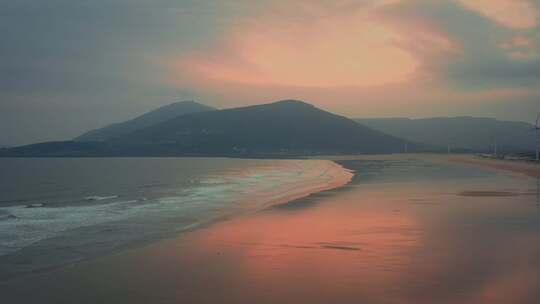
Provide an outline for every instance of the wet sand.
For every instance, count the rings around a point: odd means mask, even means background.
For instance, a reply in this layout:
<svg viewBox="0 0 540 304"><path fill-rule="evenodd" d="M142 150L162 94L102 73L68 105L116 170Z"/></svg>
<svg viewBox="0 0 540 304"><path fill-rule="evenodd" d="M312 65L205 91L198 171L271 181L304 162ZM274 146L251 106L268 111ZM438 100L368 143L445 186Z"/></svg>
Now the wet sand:
<svg viewBox="0 0 540 304"><path fill-rule="evenodd" d="M469 165L481 167L494 170L499 170L521 174L536 178L540 178L540 164L533 161L513 160L493 159L482 157L472 154L453 154L449 155L443 154L396 154L392 155L379 155L375 156L371 155L345 156L332 156L324 157L324 159L329 159L337 161L354 159L355 160L421 160L435 162L451 162L465 165Z"/></svg>
<svg viewBox="0 0 540 304"><path fill-rule="evenodd" d="M353 181L345 187L322 192L250 215L238 217L149 246L123 252L47 273L24 277L0 283L0 295L5 303L416 303L540 303L540 214L536 179L527 179L453 162L427 161L408 156L392 156L343 161L343 165L356 171Z"/></svg>
<svg viewBox="0 0 540 304"><path fill-rule="evenodd" d="M502 160L483 158L477 156L469 155L457 155L449 157L449 161L466 164L474 165L479 166L500 170L504 170L521 174L536 178L540 178L540 164L532 161Z"/></svg>

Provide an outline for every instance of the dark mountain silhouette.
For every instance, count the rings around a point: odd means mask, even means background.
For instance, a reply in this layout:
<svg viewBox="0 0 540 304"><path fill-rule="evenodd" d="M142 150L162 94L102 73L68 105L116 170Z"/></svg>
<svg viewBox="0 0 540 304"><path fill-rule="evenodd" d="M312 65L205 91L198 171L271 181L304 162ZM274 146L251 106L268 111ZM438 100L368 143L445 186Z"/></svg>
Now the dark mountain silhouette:
<svg viewBox="0 0 540 304"><path fill-rule="evenodd" d="M105 141L121 135L125 134L154 125L183 115L188 114L215 110L217 109L192 101L184 101L167 105L122 123L117 123L85 133L74 139L77 141Z"/></svg>
<svg viewBox="0 0 540 304"><path fill-rule="evenodd" d="M529 131L534 127L532 125L524 122L503 121L491 118L463 117L441 117L437 118L416 119L402 118L354 119L359 123L388 134L408 140L433 146L446 150L449 144L453 150L484 152L492 152L496 141L499 152L522 152L534 149L534 133Z"/></svg>
<svg viewBox="0 0 540 304"><path fill-rule="evenodd" d="M113 144L137 146L155 146L195 154L267 154L283 153L298 154L327 153L381 153L398 152L404 147L405 141L382 133L363 126L347 118L324 111L302 101L286 100L275 103L209 112L190 114L118 137L111 141ZM415 149L412 143L410 149Z"/></svg>
<svg viewBox="0 0 540 304"><path fill-rule="evenodd" d="M287 100L274 103L247 107L187 114L125 134L121 134L108 140L88 142L82 141L49 142L8 149L1 152L0 156L51 156L55 157L72 156L227 156L250 157L272 157L323 154L368 153L386 153L401 152L406 144L410 151L419 151L420 146L363 126L347 118L324 111L301 101Z"/></svg>

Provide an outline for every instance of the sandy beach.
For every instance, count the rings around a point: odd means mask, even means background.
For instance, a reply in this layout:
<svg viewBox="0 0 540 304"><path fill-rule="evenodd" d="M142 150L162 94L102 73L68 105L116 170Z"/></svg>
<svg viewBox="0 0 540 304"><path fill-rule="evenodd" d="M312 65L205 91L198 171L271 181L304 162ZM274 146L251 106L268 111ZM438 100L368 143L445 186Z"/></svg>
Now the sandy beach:
<svg viewBox="0 0 540 304"><path fill-rule="evenodd" d="M538 303L540 297L540 217L537 182L534 178L518 178L505 170L537 176L538 168L522 165L480 160L467 156L455 157L404 155L406 156L342 157L338 162L356 173L348 185L275 206L256 213L237 217L145 247L129 250L57 270L19 278L0 283L0 292L5 303L416 303Z"/></svg>
<svg viewBox="0 0 540 304"><path fill-rule="evenodd" d="M504 170L517 173L526 175L535 178L540 178L540 163L536 163L531 161L525 161L503 160L491 159L478 157L467 155L461 156L453 156L448 159L451 161L466 164L468 164L486 167L499 170Z"/></svg>
<svg viewBox="0 0 540 304"><path fill-rule="evenodd" d="M329 159L337 161L342 160L405 160L423 160L435 162L450 162L468 165L472 165L494 170L500 170L524 175L535 178L540 178L540 164L533 161L512 160L494 159L468 154L454 154L450 155L440 154L395 154L393 155L367 156L339 156L325 157L325 159Z"/></svg>

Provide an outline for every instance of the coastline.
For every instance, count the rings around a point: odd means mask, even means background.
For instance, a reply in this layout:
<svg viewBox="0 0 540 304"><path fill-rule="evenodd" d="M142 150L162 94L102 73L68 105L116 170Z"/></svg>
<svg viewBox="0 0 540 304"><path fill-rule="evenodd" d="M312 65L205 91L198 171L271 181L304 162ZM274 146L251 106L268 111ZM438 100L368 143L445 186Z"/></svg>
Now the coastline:
<svg viewBox="0 0 540 304"><path fill-rule="evenodd" d="M300 166L296 169L302 168L307 169L290 184L286 185L282 183L277 185L275 190L268 186L261 191L252 193L235 202L240 206L254 205L243 210L235 210L231 213L222 211L220 216L207 220L200 221L195 225L185 226L182 222L177 225L184 225L183 229L178 229L151 239L143 239L131 241L125 244L118 244L105 251L90 252L84 256L55 258L50 261L44 259L40 256L49 256L54 257L59 254L40 246L28 250L24 248L20 251L0 257L0 261L4 264L0 269L0 283L21 277L36 275L61 270L66 267L71 267L103 257L120 253L124 251L135 250L169 239L178 238L183 234L210 227L217 223L240 217L244 217L262 210L307 197L316 193L342 187L349 183L353 177L351 171L336 162L328 160L296 160L292 161L307 161L308 165ZM26 264L30 265L39 260L39 264L27 269ZM15 268L8 265L15 265Z"/></svg>
<svg viewBox="0 0 540 304"><path fill-rule="evenodd" d="M207 228L217 223L240 217L247 217L268 208L284 208L301 205L306 198L333 190L337 191L349 185L357 175L354 166L350 167L348 162L363 161L409 161L418 160L439 163L450 163L514 174L524 175L535 178L540 178L540 168L537 164L514 161L494 160L477 157L473 155L454 155L450 156L437 154L396 154L392 155L358 155L336 156L326 156L311 159L332 163L321 173L327 177L322 180L313 176L306 178L305 182L295 183L294 187L289 187L290 191L266 193L247 199L246 204L251 200L256 200L260 203L259 207L230 215L226 214L217 218L165 234L158 238L141 240L117 246L106 252L100 252L65 262L58 262L42 268L13 274L9 271L0 271L0 281L8 280L15 277L44 273L90 261L94 259L128 250L141 248L168 239L174 239L183 234ZM3 262L25 265L27 259L35 259L31 256L19 257L15 254Z"/></svg>
<svg viewBox="0 0 540 304"><path fill-rule="evenodd" d="M448 155L444 154L420 153L413 153L409 154L374 155L331 156L317 157L314 159L326 159L335 161L346 160L397 160L401 159L410 160L419 160L430 161L440 163L452 163L473 166L480 168L494 170L501 172L514 173L534 178L540 178L540 163L536 163L532 161L493 159L483 158L473 154L454 154Z"/></svg>
<svg viewBox="0 0 540 304"><path fill-rule="evenodd" d="M94 297L79 290L76 294L67 293L59 297L52 296L58 285L50 281L50 278L59 277L64 284L70 284L71 277L85 277L89 275L94 279L101 278L102 274L94 274L95 268L100 272L105 272L125 263L133 263L131 267L142 262L132 262L133 258L137 259L149 253L153 255L156 250L161 251L163 247L167 251L180 247L182 251L190 251L189 247L190 239L197 238L199 234L224 226L233 225L238 222L248 221L252 218L262 214L270 213L280 210L303 209L310 206L314 202L322 201L345 190L352 184L357 172L354 167L348 167L346 161L337 161L326 159L320 159L332 164L331 168L341 171L342 175L331 175L335 178L329 179L329 183L320 183L315 186L300 188L294 194L288 194L266 202L262 207L231 216L226 216L217 220L190 228L153 241L140 242L120 247L115 250L104 255L94 256L69 263L40 270L13 276L0 280L0 293L4 293L9 290L8 298L19 299L28 296L34 300L34 295L25 294L26 287L31 286L41 293L46 294L45 300L40 297L41 302L46 304L69 303L83 293L86 299ZM324 245L329 248L348 250L346 246ZM78 303L96 303L79 298ZM135 298L124 303L139 303ZM118 273L126 274L130 271L126 269ZM81 281L75 281L77 285ZM79 285L75 289L83 287ZM140 303L147 303L147 300ZM197 267L197 271L202 269ZM64 293L64 287L61 288ZM222 254L218 252L218 256Z"/></svg>
<svg viewBox="0 0 540 304"><path fill-rule="evenodd" d="M527 272L540 251L540 245L531 249L529 244L535 244L535 207L529 204L530 196L504 197L472 197L459 195L464 189L492 187L498 188L500 183L526 191L527 184L506 175L495 175L467 166L442 161L440 156L428 161L410 155L387 157L353 157L344 163L357 172L352 181L343 186L311 194L295 200L214 224L142 247L127 250L53 271L0 283L0 291L8 301L46 304L77 303L140 303L296 303L300 302L319 303L436 303L443 299L448 303L490 303L507 295L519 298L536 288L535 273ZM514 277L516 271L524 271L526 285L516 294L512 290L496 289L499 293L483 299L484 288L494 289L501 280ZM511 223L521 222L528 225L494 228L495 219ZM514 252L520 252L519 261L527 261L522 264L508 264ZM486 273L477 263L481 256L487 268L498 271ZM510 252L497 246L502 242L509 243ZM459 293L444 287L454 283ZM507 238L513 231L519 236L516 240ZM489 221L481 220L486 209L489 215ZM513 265L508 270L495 265ZM525 208L520 212L508 212L517 208ZM463 266L469 270L463 279ZM531 229L523 232L516 228ZM463 253L464 247L471 249Z"/></svg>

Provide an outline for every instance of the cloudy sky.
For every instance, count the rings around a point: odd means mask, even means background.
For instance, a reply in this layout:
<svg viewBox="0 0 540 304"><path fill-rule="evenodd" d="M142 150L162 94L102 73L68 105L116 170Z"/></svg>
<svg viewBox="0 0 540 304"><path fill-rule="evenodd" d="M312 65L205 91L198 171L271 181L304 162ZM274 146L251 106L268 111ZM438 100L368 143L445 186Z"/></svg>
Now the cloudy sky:
<svg viewBox="0 0 540 304"><path fill-rule="evenodd" d="M261 103L287 98L302 99L330 111L352 117L415 117L469 115L497 117L503 119L532 121L540 109L540 0L181 0L0 0L0 144L16 145L41 141L69 139L89 129L130 118L144 112L175 101L194 100L221 108Z"/></svg>

